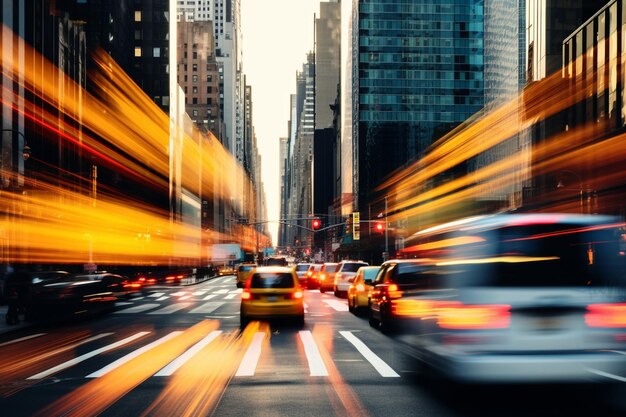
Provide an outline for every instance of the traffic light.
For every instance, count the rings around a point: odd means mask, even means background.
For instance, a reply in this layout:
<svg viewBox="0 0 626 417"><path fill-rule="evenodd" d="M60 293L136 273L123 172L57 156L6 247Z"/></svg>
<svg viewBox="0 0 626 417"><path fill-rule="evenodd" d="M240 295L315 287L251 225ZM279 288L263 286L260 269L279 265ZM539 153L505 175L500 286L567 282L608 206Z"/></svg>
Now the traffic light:
<svg viewBox="0 0 626 417"><path fill-rule="evenodd" d="M321 227L321 223L320 219L316 219L318 218L312 220L312 228L313 230L317 230Z"/></svg>
<svg viewBox="0 0 626 417"><path fill-rule="evenodd" d="M385 228L385 226L383 222L375 222L374 227L375 232L383 234L382 233L384 232Z"/></svg>

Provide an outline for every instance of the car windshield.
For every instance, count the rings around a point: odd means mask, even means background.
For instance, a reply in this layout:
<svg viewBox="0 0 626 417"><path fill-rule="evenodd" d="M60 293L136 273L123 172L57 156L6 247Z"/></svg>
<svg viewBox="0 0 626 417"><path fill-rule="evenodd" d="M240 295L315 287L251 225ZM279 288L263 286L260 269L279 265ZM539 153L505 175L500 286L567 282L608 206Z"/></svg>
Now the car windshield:
<svg viewBox="0 0 626 417"><path fill-rule="evenodd" d="M366 269L363 271L363 275L364 279L375 279L376 276L380 268L375 268L371 269Z"/></svg>
<svg viewBox="0 0 626 417"><path fill-rule="evenodd" d="M292 275L289 273L255 273L252 277L251 284L251 288L290 288L294 287L294 283Z"/></svg>
<svg viewBox="0 0 626 417"><path fill-rule="evenodd" d="M341 272L354 272L358 271L358 269L364 266L368 265L364 263L344 263Z"/></svg>
<svg viewBox="0 0 626 417"><path fill-rule="evenodd" d="M396 266L395 282L400 285L416 283L419 279L420 280L426 279L424 274L427 270L424 266L416 263L401 263Z"/></svg>
<svg viewBox="0 0 626 417"><path fill-rule="evenodd" d="M268 258L265 263L265 265L270 266L285 266L288 264L287 263L286 259L282 258Z"/></svg>
<svg viewBox="0 0 626 417"><path fill-rule="evenodd" d="M255 268L255 266L251 265L243 265L239 267L239 271L246 272L251 270Z"/></svg>
<svg viewBox="0 0 626 417"><path fill-rule="evenodd" d="M298 264L296 267L296 271L305 271L309 269L309 264Z"/></svg>
<svg viewBox="0 0 626 417"><path fill-rule="evenodd" d="M326 267L325 268L326 272L336 272L338 265L336 264L328 264L324 266Z"/></svg>

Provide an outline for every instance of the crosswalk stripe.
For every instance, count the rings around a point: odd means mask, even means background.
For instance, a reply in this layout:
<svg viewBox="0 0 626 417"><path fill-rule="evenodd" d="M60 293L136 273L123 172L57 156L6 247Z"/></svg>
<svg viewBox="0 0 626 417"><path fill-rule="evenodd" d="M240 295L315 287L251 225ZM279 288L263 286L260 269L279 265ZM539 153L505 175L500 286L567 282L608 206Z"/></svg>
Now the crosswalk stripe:
<svg viewBox="0 0 626 417"><path fill-rule="evenodd" d="M166 293L161 292L157 292L157 293L150 294L149 297L152 297L157 298L162 296Z"/></svg>
<svg viewBox="0 0 626 417"><path fill-rule="evenodd" d="M147 314L154 315L170 314L185 308L191 305L191 303L178 303L176 304L172 304L168 306L158 310L151 312Z"/></svg>
<svg viewBox="0 0 626 417"><path fill-rule="evenodd" d="M204 295L207 291L208 290L203 290L201 291L197 291L192 293L193 296L199 296Z"/></svg>
<svg viewBox="0 0 626 417"><path fill-rule="evenodd" d="M183 300L188 299L192 297L192 295L186 295L181 297L180 296L179 300Z"/></svg>
<svg viewBox="0 0 626 417"><path fill-rule="evenodd" d="M258 361L260 357L262 344L265 336L265 332L257 332L253 337L252 341L246 352L238 369L235 376L253 376L255 372Z"/></svg>
<svg viewBox="0 0 626 417"><path fill-rule="evenodd" d="M228 295L223 298L225 299L233 299L239 295L235 293L233 294L228 294Z"/></svg>
<svg viewBox="0 0 626 417"><path fill-rule="evenodd" d="M147 304L144 304L133 307L128 308L114 312L117 314L122 314L137 313L160 307L160 304L149 303L145 303Z"/></svg>
<svg viewBox="0 0 626 417"><path fill-rule="evenodd" d="M27 340L42 336L46 334L47 333L37 333L39 334L35 334L27 336L13 340L5 342L0 344L0 348L1 347L11 344L16 343Z"/></svg>
<svg viewBox="0 0 626 417"><path fill-rule="evenodd" d="M215 291L214 295L215 294L226 294L230 291L227 289L222 289Z"/></svg>
<svg viewBox="0 0 626 417"><path fill-rule="evenodd" d="M310 372L310 376L328 376L328 372L326 368L320 353L316 344L310 331L306 330L307 331L299 331L299 336L303 344L305 353L309 366Z"/></svg>
<svg viewBox="0 0 626 417"><path fill-rule="evenodd" d="M366 358L379 373L383 377L398 377L401 375L398 374L387 364L378 356L373 352L359 339L350 332L348 331L339 331L340 334L347 340L354 345L359 352Z"/></svg>
<svg viewBox="0 0 626 417"><path fill-rule="evenodd" d="M176 296L178 297L182 296L186 294L187 293L183 291L179 291L171 294L172 296Z"/></svg>
<svg viewBox="0 0 626 417"><path fill-rule="evenodd" d="M330 307L336 310L337 311L348 311L348 307L346 303L340 301L338 300L332 299L330 300L321 300L325 303Z"/></svg>
<svg viewBox="0 0 626 417"><path fill-rule="evenodd" d="M230 294L239 294L243 292L243 289L242 288L238 288L234 290L232 290L231 289Z"/></svg>
<svg viewBox="0 0 626 417"><path fill-rule="evenodd" d="M86 378L95 378L100 377L126 363L153 348L177 336L184 332L180 331L174 331L165 336L138 349L128 354L106 366L105 367L86 376Z"/></svg>
<svg viewBox="0 0 626 417"><path fill-rule="evenodd" d="M68 368L93 357L101 353L111 350L129 343L150 333L151 332L139 332L135 334L119 341L87 353L42 372L39 373L27 378L29 380L33 380L42 379L48 376Z"/></svg>
<svg viewBox="0 0 626 417"><path fill-rule="evenodd" d="M203 348L220 335L223 332L220 330L215 330L201 340L190 348L185 352L162 369L153 376L170 376Z"/></svg>
<svg viewBox="0 0 626 417"><path fill-rule="evenodd" d="M203 300L209 300L217 296L216 294L210 294L203 298Z"/></svg>
<svg viewBox="0 0 626 417"><path fill-rule="evenodd" d="M163 296L159 298L155 301L163 301L169 299L169 296Z"/></svg>
<svg viewBox="0 0 626 417"><path fill-rule="evenodd" d="M141 296L140 297L136 297L132 299L134 300L141 300L145 298L146 297Z"/></svg>
<svg viewBox="0 0 626 417"><path fill-rule="evenodd" d="M204 303L190 311L189 313L194 314L209 314L213 312L224 304L223 302L207 302L209 303Z"/></svg>

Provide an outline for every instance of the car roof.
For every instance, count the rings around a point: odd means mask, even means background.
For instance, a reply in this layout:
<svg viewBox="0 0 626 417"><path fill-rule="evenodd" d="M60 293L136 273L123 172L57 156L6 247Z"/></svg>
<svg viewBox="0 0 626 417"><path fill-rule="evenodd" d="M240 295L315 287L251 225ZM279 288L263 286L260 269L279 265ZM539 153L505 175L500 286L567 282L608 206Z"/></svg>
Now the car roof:
<svg viewBox="0 0 626 417"><path fill-rule="evenodd" d="M424 264L430 262L430 260L426 258L409 258L405 259L394 259L383 262L382 266L392 264L414 263Z"/></svg>
<svg viewBox="0 0 626 417"><path fill-rule="evenodd" d="M294 270L290 267L274 266L260 266L255 269L256 274L257 273L292 273L293 271Z"/></svg>

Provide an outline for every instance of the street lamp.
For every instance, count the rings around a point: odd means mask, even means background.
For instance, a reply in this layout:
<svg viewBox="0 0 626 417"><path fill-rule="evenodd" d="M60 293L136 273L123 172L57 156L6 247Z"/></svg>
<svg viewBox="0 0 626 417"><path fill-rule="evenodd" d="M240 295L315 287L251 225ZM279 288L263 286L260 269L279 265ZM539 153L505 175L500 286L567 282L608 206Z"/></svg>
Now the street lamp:
<svg viewBox="0 0 626 417"><path fill-rule="evenodd" d="M583 188L583 183L582 179L578 174L573 171L569 170L561 170L561 172L570 174L574 176L578 179L579 185L579 198L580 210L581 214L584 214L584 209ZM559 180L557 184L557 188L560 189L565 189L565 186L561 180Z"/></svg>

